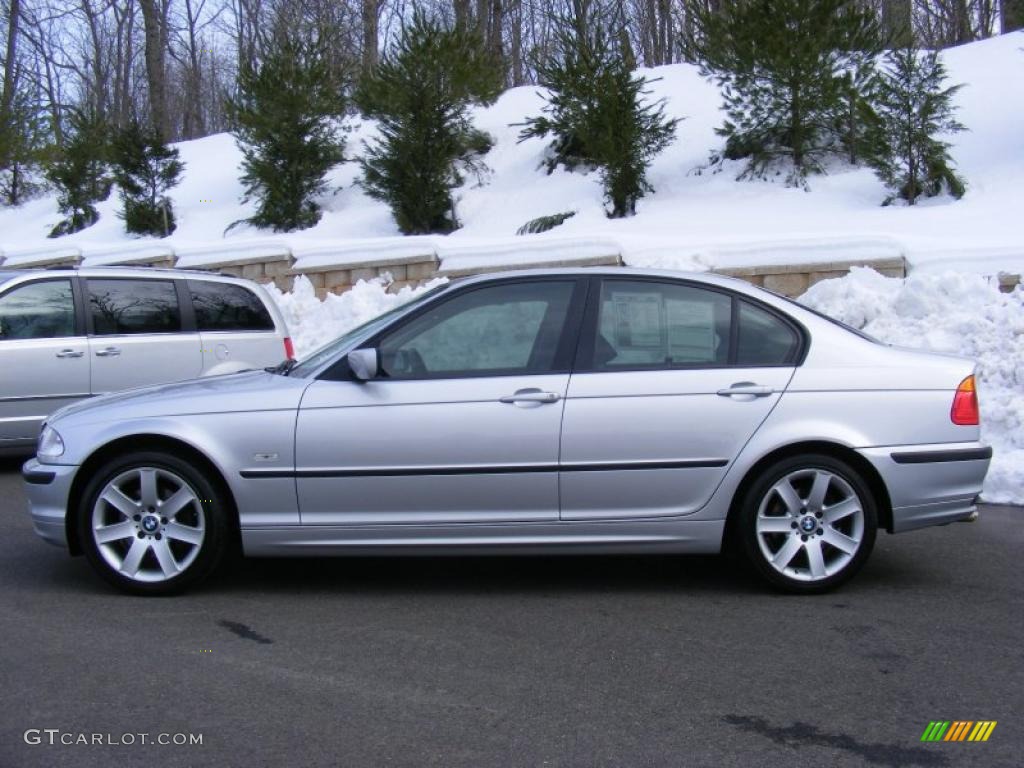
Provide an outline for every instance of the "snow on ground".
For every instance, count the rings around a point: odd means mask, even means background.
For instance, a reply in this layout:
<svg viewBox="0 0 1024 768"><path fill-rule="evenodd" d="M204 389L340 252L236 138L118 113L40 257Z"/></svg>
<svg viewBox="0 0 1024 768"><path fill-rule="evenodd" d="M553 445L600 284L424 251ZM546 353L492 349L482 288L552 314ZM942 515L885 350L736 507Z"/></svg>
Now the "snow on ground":
<svg viewBox="0 0 1024 768"><path fill-rule="evenodd" d="M855 269L846 277L818 282L799 301L891 344L960 354L977 360L983 439L994 447L994 459L985 483L984 499L991 502L1024 503L1024 289L1019 287L1011 293L1000 293L996 283L980 276L954 272L928 273L902 279L884 277L869 269Z"/></svg>
<svg viewBox="0 0 1024 768"><path fill-rule="evenodd" d="M492 106L475 110L474 123L494 136L495 144L485 159L490 170L479 179L470 176L458 192L458 213L465 227L441 241L460 247L512 236L520 225L538 216L572 210L576 215L542 238L611 238L620 243L626 262L670 267L729 266L856 257L874 248L906 254L911 263L924 269L935 258L942 267L978 271L1021 271L1024 261L1019 222L1024 194L1024 33L1014 33L944 51L951 83L965 83L956 98L969 131L950 138L953 156L968 183L968 194L958 202L944 197L913 207L880 207L886 192L870 170L837 167L830 176L811 178L811 192L788 188L774 181L736 182L739 163L727 164L719 174L699 171L722 141L713 131L722 121L720 93L688 64L671 65L642 72L658 81L651 85L654 98L668 97L667 113L682 118L675 143L655 159L648 176L656 191L641 201L635 218L613 221L605 218L598 174L569 173L559 168L549 176L541 166L547 142L541 138L518 142L519 123L540 111L543 101L536 87L511 88ZM398 232L387 206L368 197L356 183L359 171L354 161L340 165L329 174L329 189L320 199L325 212L319 225L303 232L279 236L244 225L225 230L254 211L253 203L241 203L240 154L231 136L220 134L179 144L186 167L182 183L172 191L179 228L165 243L198 253L219 242L242 248L252 239L254 248L271 236L285 241L297 255L305 244L397 236ZM130 246L133 241L123 232L116 193L99 206L100 222L83 232L52 242L44 237L59 218L52 194L0 213L0 248L9 253L40 246L76 245L96 254L117 243ZM357 157L377 130L373 122L354 120L348 138L348 157Z"/></svg>
<svg viewBox="0 0 1024 768"><path fill-rule="evenodd" d="M855 269L846 277L823 281L812 287L799 301L889 343L960 354L979 361L978 385L982 415L982 437L994 447L994 460L985 484L984 497L989 502L1024 503L1024 288L1004 295L993 282L979 276L950 272L917 276L903 279L884 277L869 269ZM341 334L419 295L443 280L416 289L404 288L396 294L386 293L386 280L362 281L343 295L330 294L321 302L308 279L300 275L292 292L284 293L272 285L267 287L284 313L300 358Z"/></svg>

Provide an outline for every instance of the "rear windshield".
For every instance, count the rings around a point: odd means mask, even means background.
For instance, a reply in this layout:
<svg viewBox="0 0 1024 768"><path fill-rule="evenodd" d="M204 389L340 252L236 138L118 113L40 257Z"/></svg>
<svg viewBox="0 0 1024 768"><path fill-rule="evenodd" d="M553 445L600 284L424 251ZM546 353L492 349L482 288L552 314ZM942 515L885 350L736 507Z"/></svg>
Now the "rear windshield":
<svg viewBox="0 0 1024 768"><path fill-rule="evenodd" d="M200 331L274 331L274 323L266 307L256 294L242 286L230 283L211 282L199 280L188 280L187 282L195 313L197 326Z"/></svg>

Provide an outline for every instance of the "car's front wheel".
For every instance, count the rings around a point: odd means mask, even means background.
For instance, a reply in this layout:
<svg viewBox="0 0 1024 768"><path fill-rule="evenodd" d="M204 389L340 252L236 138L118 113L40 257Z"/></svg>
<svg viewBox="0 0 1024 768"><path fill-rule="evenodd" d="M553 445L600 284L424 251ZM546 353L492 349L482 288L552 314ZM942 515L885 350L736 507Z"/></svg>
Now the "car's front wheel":
<svg viewBox="0 0 1024 768"><path fill-rule="evenodd" d="M857 471L843 461L824 455L804 455L784 459L765 469L749 488L741 503L736 531L743 551L756 572L775 587L798 593L824 592L848 580L863 566L873 547L877 530L877 506L869 487Z"/></svg>
<svg viewBox="0 0 1024 768"><path fill-rule="evenodd" d="M144 452L115 458L101 468L85 488L78 513L79 533L85 555L91 564L107 581L129 592L149 595L172 594L194 585L210 574L223 556L227 540L226 509L221 493L204 475L182 459L166 453Z"/></svg>

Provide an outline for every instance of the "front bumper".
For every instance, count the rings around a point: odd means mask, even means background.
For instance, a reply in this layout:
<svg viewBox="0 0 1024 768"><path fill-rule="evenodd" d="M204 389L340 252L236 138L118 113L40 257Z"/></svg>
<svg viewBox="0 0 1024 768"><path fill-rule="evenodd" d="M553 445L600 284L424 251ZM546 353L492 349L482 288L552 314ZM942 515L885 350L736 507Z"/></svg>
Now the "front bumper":
<svg viewBox="0 0 1024 768"><path fill-rule="evenodd" d="M24 487L34 528L37 534L49 543L66 548L68 547L65 522L71 486L78 466L42 464L33 458L23 465L22 472Z"/></svg>
<svg viewBox="0 0 1024 768"><path fill-rule="evenodd" d="M976 506L991 459L991 448L979 442L963 443L877 447L860 449L859 453L875 467L886 485L892 505L892 533L898 533L924 527L971 519L977 510Z"/></svg>

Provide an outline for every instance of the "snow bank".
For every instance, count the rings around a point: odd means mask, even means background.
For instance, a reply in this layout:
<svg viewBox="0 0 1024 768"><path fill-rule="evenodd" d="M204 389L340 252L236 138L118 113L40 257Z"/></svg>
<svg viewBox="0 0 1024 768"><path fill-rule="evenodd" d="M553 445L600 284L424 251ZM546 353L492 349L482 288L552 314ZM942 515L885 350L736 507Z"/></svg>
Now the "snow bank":
<svg viewBox="0 0 1024 768"><path fill-rule="evenodd" d="M446 280L441 277L417 288L405 287L395 293L386 292L391 279L380 278L370 281L360 281L344 294L328 294L325 300L320 300L308 278L301 274L296 278L292 292L283 292L271 283L265 287L282 311L292 337L297 357L301 359L309 353L353 328L393 308L409 301Z"/></svg>
<svg viewBox="0 0 1024 768"><path fill-rule="evenodd" d="M978 386L982 416L982 437L994 447L994 460L984 487L985 501L1024 504L1024 291L1020 287L1008 294L999 292L996 282L976 275L952 272L918 274L905 279L884 277L867 268L856 268L846 277L819 282L799 299L803 303L862 330L887 343L960 354L976 359L979 364Z"/></svg>

